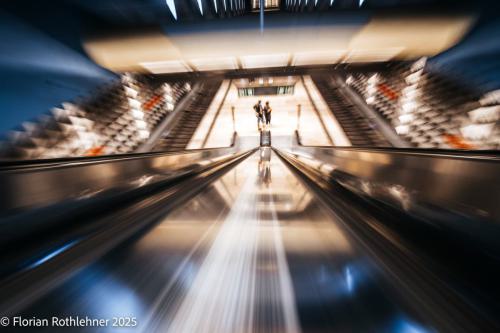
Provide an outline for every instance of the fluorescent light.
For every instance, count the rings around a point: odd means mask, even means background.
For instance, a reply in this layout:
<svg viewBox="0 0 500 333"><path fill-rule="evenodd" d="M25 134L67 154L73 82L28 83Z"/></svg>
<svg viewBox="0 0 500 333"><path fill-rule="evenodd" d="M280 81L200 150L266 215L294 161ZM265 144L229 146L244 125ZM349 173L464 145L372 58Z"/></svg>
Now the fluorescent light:
<svg viewBox="0 0 500 333"><path fill-rule="evenodd" d="M166 0L167 5L175 19L177 20L177 16L175 4L174 0Z"/></svg>
<svg viewBox="0 0 500 333"><path fill-rule="evenodd" d="M394 129L396 129L397 134L402 135L407 135L409 132L409 126L405 125L400 125L402 126L398 126Z"/></svg>
<svg viewBox="0 0 500 333"><path fill-rule="evenodd" d="M137 119L143 119L144 117L144 113L136 109L132 109L131 112L133 117Z"/></svg>
<svg viewBox="0 0 500 333"><path fill-rule="evenodd" d="M131 108L135 108L140 109L141 105L141 103L137 100L132 98L128 98L128 103Z"/></svg>
<svg viewBox="0 0 500 333"><path fill-rule="evenodd" d="M482 107L469 112L468 113L470 119L474 122L494 122L500 120L500 105L495 105L497 106Z"/></svg>
<svg viewBox="0 0 500 333"><path fill-rule="evenodd" d="M159 61L155 62L142 62L138 64L152 73L155 74L169 73L188 72L192 70L182 61Z"/></svg>
<svg viewBox="0 0 500 333"><path fill-rule="evenodd" d="M400 122L404 124L411 122L414 118L412 114L404 114L399 117Z"/></svg>
<svg viewBox="0 0 500 333"><path fill-rule="evenodd" d="M287 66L289 58L289 54L273 54L269 55L259 55L245 56L241 57L242 64L244 68L255 68L276 67L280 67Z"/></svg>
<svg viewBox="0 0 500 333"><path fill-rule="evenodd" d="M405 49L401 47L388 47L390 48L378 49L356 49L351 51L343 62L378 62L389 61L400 53Z"/></svg>
<svg viewBox="0 0 500 333"><path fill-rule="evenodd" d="M402 105L402 108L405 113L411 113L415 111L417 107L417 103L413 101L408 101Z"/></svg>
<svg viewBox="0 0 500 333"><path fill-rule="evenodd" d="M322 51L320 52L315 52L297 53L295 54L293 64L295 66L310 65L331 64L340 62L341 57L345 55L346 51Z"/></svg>
<svg viewBox="0 0 500 333"><path fill-rule="evenodd" d="M142 139L146 139L149 138L150 132L146 130L140 130L138 133L140 138Z"/></svg>
<svg viewBox="0 0 500 333"><path fill-rule="evenodd" d="M142 129L146 129L147 125L144 121L140 120L135 120L135 124L137 128Z"/></svg>
<svg viewBox="0 0 500 333"><path fill-rule="evenodd" d="M197 0L198 5L200 10L200 12L203 16L203 10L201 0Z"/></svg>
<svg viewBox="0 0 500 333"><path fill-rule="evenodd" d="M376 84L378 80L378 76L377 74L373 74L368 80L367 82L371 84Z"/></svg>
<svg viewBox="0 0 500 333"><path fill-rule="evenodd" d="M191 59L190 62L197 70L202 71L218 70L231 69L238 69L237 61L235 57L222 57L220 58L207 58Z"/></svg>
<svg viewBox="0 0 500 333"><path fill-rule="evenodd" d="M487 124L473 124L465 126L461 128L460 129L461 134L467 139L478 140L483 140L489 137L491 134L495 126L495 123L489 123Z"/></svg>

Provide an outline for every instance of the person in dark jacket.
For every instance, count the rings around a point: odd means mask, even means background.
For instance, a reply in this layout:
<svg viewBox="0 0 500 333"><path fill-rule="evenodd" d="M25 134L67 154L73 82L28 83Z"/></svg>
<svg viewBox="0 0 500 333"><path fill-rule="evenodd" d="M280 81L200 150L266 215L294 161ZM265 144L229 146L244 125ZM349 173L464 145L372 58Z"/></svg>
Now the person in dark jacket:
<svg viewBox="0 0 500 333"><path fill-rule="evenodd" d="M255 104L253 108L254 108L255 114L257 118L257 122L258 130L261 131L264 126L264 116L263 107L260 99L257 104Z"/></svg>
<svg viewBox="0 0 500 333"><path fill-rule="evenodd" d="M265 117L265 120L266 126L270 126L271 121L271 117L272 109L270 106L269 101L266 101L266 103L263 109Z"/></svg>

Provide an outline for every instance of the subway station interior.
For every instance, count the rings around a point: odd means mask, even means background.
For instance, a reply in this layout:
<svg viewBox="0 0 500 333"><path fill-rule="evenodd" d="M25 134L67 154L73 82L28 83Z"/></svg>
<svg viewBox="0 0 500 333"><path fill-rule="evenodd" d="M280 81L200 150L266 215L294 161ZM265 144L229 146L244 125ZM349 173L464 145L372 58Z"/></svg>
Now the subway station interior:
<svg viewBox="0 0 500 333"><path fill-rule="evenodd" d="M227 333L372 332L379 333L500 332L500 2L493 0L460 1L438 0L18 0L0 2L0 323L2 332L120 332Z"/></svg>

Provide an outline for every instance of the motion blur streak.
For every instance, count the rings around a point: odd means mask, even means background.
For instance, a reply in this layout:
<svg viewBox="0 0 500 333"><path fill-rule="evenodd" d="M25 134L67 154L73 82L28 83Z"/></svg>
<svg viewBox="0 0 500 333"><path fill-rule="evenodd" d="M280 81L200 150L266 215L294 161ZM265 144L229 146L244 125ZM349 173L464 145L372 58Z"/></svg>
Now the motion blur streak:
<svg viewBox="0 0 500 333"><path fill-rule="evenodd" d="M297 315L294 305L294 295L276 214L274 213L271 221L261 220L254 208L257 204L256 192L251 191L256 181L255 177L249 176L241 188L241 192L230 211L199 270L193 283L168 329L169 332L246 332L259 331L259 322L268 326L275 326L267 320L276 321L276 330L283 326L290 333L299 332ZM277 274L265 274L266 279L262 279L259 272L264 269L277 270ZM271 303L273 315L266 313ZM272 230L271 234L263 232L262 228ZM261 263L272 258L263 268Z"/></svg>
<svg viewBox="0 0 500 333"><path fill-rule="evenodd" d="M277 211L272 197L272 193L270 189L268 189L268 194L270 199L269 204L272 214L272 223L275 251L276 251L280 285L281 287L281 291L282 303L284 310L286 332L300 332L298 318L295 306L295 297L288 265L286 258L286 254L276 211Z"/></svg>

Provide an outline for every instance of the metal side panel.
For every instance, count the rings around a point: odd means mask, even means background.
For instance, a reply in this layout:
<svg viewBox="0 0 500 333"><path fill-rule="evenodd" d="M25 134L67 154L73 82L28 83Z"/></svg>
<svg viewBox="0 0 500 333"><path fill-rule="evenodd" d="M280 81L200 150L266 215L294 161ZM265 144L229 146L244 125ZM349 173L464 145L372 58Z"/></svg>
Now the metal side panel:
<svg viewBox="0 0 500 333"><path fill-rule="evenodd" d="M500 159L499 155L485 156L454 151L432 152L419 149L415 150L346 148L296 146L287 153L311 165L316 165L318 170L327 176L340 179L355 190L370 196L383 198L406 209L421 203L442 207L469 216L500 222L500 207L499 203L500 193Z"/></svg>
<svg viewBox="0 0 500 333"><path fill-rule="evenodd" d="M2 186L2 195L0 199L0 210L3 216L9 215L23 210L42 207L64 201L73 200L77 201L87 198L92 198L112 189L129 189L143 187L161 181L198 171L212 164L225 159L232 158L242 153L235 143L232 147L185 151L178 153L162 153L130 154L123 156L110 156L95 158L65 159L40 161L32 164L27 163L9 164L0 167L0 182Z"/></svg>

